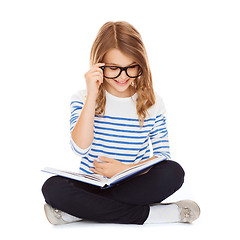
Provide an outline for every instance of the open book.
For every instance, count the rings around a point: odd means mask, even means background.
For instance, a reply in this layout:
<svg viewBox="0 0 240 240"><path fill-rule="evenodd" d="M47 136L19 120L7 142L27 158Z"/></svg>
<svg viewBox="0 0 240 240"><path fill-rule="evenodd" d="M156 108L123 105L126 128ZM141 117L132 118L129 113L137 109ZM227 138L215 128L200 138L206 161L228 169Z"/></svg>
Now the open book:
<svg viewBox="0 0 240 240"><path fill-rule="evenodd" d="M110 178L105 177L101 175L97 174L78 173L69 171L60 170L48 167L45 168L41 171L69 178L87 183L98 186L102 188L108 188L122 181L141 174L146 172L147 171L154 165L164 160L166 160L166 157L155 157L157 158L149 159L148 160L138 163L138 164L131 167L116 174Z"/></svg>

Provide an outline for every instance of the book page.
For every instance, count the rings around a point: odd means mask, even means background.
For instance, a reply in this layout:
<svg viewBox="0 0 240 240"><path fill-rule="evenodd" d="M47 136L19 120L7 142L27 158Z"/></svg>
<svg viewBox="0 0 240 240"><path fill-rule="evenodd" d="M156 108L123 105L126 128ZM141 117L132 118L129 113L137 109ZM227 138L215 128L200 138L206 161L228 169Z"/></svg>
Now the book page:
<svg viewBox="0 0 240 240"><path fill-rule="evenodd" d="M166 159L166 157L158 157L153 159L152 159L148 161L141 163L140 163L137 165L135 165L123 171L116 174L111 178L110 178L108 182L111 183L123 177L130 175L143 169L153 165Z"/></svg>
<svg viewBox="0 0 240 240"><path fill-rule="evenodd" d="M88 183L90 183L94 185L100 186L104 186L106 183L106 181L107 179L101 175L97 174L90 174L78 173L69 171L61 170L47 167L42 170L44 172L46 172L59 175L60 176L67 177L75 180L82 181Z"/></svg>

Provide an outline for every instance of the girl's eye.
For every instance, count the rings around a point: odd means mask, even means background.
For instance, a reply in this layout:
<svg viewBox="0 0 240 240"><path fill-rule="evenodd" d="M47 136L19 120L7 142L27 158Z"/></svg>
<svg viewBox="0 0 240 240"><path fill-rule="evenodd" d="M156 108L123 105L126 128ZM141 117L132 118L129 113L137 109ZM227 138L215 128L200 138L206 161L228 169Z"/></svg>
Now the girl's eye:
<svg viewBox="0 0 240 240"><path fill-rule="evenodd" d="M137 65L132 65L134 66L130 66L127 68L137 68Z"/></svg>
<svg viewBox="0 0 240 240"><path fill-rule="evenodd" d="M109 69L113 70L117 70L119 68L115 67L112 67Z"/></svg>

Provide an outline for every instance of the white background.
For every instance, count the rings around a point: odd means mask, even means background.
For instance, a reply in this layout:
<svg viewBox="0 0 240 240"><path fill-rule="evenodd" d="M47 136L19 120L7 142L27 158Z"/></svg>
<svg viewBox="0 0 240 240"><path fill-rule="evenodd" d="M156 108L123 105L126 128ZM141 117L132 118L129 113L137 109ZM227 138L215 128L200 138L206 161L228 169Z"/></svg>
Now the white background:
<svg viewBox="0 0 240 240"><path fill-rule="evenodd" d="M51 1L8 1L0 1L0 70L1 86L0 90L1 118L0 130L1 142L1 188L0 207L1 235L6 239L12 239L20 236L29 239L41 238L72 239L83 238L84 233L90 239L114 238L119 239L128 238L147 239L152 233L156 239L195 239L225 237L236 240L239 236L240 200L238 196L239 190L239 118L240 42L240 13L239 1L204 0L198 1L152 1L130 0L112 1ZM78 170L79 159L72 151L69 144L69 105L71 95L80 89L85 88L84 72L88 71L90 49L98 30L106 21L125 20L135 26L141 34L146 47L153 76L154 88L162 97L166 106L172 159L180 163L186 171L184 187L165 201L176 201L182 199L194 199L200 206L202 211L199 219L191 225L182 224L138 225L126 225L89 223L73 224L55 227L48 223L43 212L44 199L41 193L41 185L50 176L39 171L46 166Z"/></svg>

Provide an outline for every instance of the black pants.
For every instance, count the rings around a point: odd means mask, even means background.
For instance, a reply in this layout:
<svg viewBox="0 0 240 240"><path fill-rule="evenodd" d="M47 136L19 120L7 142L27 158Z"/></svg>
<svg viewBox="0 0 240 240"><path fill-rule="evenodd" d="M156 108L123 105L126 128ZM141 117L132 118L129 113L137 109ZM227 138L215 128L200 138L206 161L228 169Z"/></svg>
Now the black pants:
<svg viewBox="0 0 240 240"><path fill-rule="evenodd" d="M92 185L59 176L54 176L48 179L43 185L42 190L45 200L49 205L79 218L105 223L139 224L143 224L146 220L149 214L149 204L161 202L179 189L183 183L185 173L181 166L175 162L168 159L157 164L146 173L129 180L111 188L105 189Z"/></svg>

